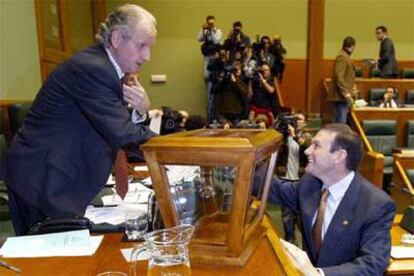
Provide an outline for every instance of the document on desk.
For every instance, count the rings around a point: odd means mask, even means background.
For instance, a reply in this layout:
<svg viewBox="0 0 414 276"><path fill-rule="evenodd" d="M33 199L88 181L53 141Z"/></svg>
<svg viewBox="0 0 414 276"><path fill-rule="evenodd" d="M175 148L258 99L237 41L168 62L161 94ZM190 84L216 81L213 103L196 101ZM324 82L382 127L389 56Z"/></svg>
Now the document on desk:
<svg viewBox="0 0 414 276"><path fill-rule="evenodd" d="M49 234L14 237L9 237L1 248L0 251L0 255L6 258L27 257L41 257L64 256L88 256L93 255L101 243L103 236L96 236L90 237L89 230L85 229L86 230L80 230Z"/></svg>
<svg viewBox="0 0 414 276"><path fill-rule="evenodd" d="M414 247L406 246L392 246L391 251L391 257L395 259L409 259L413 258L414 260Z"/></svg>

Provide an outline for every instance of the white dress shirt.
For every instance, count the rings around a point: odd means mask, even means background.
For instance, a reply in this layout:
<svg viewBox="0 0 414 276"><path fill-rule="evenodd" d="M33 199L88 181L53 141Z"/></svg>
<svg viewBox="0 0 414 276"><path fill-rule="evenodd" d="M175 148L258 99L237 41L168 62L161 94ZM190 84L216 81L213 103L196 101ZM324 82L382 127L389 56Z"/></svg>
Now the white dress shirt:
<svg viewBox="0 0 414 276"><path fill-rule="evenodd" d="M114 67L118 76L118 77L120 81L124 76L125 75L124 73L110 52L106 47L105 50L107 52L109 59L111 63ZM136 110L132 110L131 117L131 121L136 124L139 123L144 122L146 119L146 114L140 115Z"/></svg>
<svg viewBox="0 0 414 276"><path fill-rule="evenodd" d="M351 183L355 175L355 171L351 171L348 175L337 182L328 186L324 184L322 189L328 189L329 193L326 206L322 228L321 235L322 233L322 242L328 229L330 223L335 214L336 211ZM316 211L313 220L312 225L314 225L318 211Z"/></svg>

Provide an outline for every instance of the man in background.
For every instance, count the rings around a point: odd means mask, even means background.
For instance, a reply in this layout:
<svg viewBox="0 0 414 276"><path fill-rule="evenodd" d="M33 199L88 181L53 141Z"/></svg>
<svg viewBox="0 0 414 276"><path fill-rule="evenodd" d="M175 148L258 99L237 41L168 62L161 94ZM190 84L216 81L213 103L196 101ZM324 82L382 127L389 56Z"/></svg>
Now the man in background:
<svg viewBox="0 0 414 276"><path fill-rule="evenodd" d="M334 112L334 122L339 123L347 123L347 115L349 110L349 106L352 101L354 91L355 83L355 72L351 57L355 47L356 43L354 37L346 37L343 42L342 48L336 58L334 66L332 91L328 95L327 100L331 102L333 106Z"/></svg>
<svg viewBox="0 0 414 276"><path fill-rule="evenodd" d="M201 51L204 57L204 66L203 71L208 97L208 119L211 120L212 118L214 97L211 93L211 89L213 84L210 77L210 73L207 67L212 60L214 55L219 51L221 38L222 38L222 31L216 26L215 17L211 15L206 17L206 22L202 24L202 27L199 32L197 36L197 40L202 43L201 46Z"/></svg>
<svg viewBox="0 0 414 276"><path fill-rule="evenodd" d="M381 78L394 78L398 77L398 70L394 46L392 40L388 37L387 28L384 26L378 26L376 29L376 36L380 44L380 50L378 62L378 68L381 72L380 74Z"/></svg>
<svg viewBox="0 0 414 276"><path fill-rule="evenodd" d="M14 138L6 158L6 180L8 187L9 203L16 235L25 235L34 224L48 218L60 218L78 216L83 216L88 204L105 184L119 149L138 151L139 145L155 135L147 127L136 123L144 120L149 106L149 101L146 93L136 77L132 77L132 82L130 86L123 84L124 74L138 72L142 64L150 60L150 48L156 39L156 20L149 12L138 6L129 4L121 6L111 13L101 25L97 38L98 43L76 54L53 71L38 93L32 107L19 131ZM131 116L127 104L133 109Z"/></svg>

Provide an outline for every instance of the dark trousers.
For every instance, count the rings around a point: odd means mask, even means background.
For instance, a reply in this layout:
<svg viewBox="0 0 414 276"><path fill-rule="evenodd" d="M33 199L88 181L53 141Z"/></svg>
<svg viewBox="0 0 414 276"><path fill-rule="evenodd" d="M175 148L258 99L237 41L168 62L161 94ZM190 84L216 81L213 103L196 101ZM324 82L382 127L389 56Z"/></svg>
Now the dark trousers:
<svg viewBox="0 0 414 276"><path fill-rule="evenodd" d="M296 238L295 233L295 226L297 222L297 213L287 208L283 207L281 207L281 214L285 236L285 240L290 242L295 243Z"/></svg>
<svg viewBox="0 0 414 276"><path fill-rule="evenodd" d="M26 235L32 226L38 222L42 221L47 217L40 212L37 208L24 201L21 197L9 188L8 189L9 207L11 215L13 225L16 236Z"/></svg>

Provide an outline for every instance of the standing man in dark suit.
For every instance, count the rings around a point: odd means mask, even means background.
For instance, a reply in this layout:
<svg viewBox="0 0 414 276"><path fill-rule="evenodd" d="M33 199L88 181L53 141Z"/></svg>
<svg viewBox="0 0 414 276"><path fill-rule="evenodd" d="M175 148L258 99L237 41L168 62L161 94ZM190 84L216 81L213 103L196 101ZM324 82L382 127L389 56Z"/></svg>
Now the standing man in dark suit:
<svg viewBox="0 0 414 276"><path fill-rule="evenodd" d="M112 12L101 25L97 38L98 43L76 54L53 71L40 90L21 128L15 136L7 156L6 165L6 177L13 223L17 235L25 235L31 226L47 217L58 218L84 214L87 205L105 184L119 148L138 152L138 146L154 135L147 127L136 123L143 119L149 107L149 101L144 89L135 77L131 86L122 85L123 74L138 72L142 64L150 60L150 48L156 37L156 20L149 12L136 5L125 5ZM132 119L127 108L127 104L133 108Z"/></svg>
<svg viewBox="0 0 414 276"><path fill-rule="evenodd" d="M352 101L353 95L356 87L355 82L355 70L351 58L351 54L353 53L356 43L354 37L346 37L343 42L342 49L337 56L335 61L334 68L332 85L332 91L328 95L327 100L332 102L334 111L334 122L339 123L347 123L347 116L349 109L349 105Z"/></svg>
<svg viewBox="0 0 414 276"><path fill-rule="evenodd" d="M394 78L398 77L398 70L394 46L392 40L388 37L387 30L386 26L378 26L376 29L376 35L377 39L381 42L380 46L380 50L378 63L378 67L381 72L380 74L381 78Z"/></svg>
<svg viewBox="0 0 414 276"><path fill-rule="evenodd" d="M356 170L362 155L362 146L360 138L346 124L329 124L324 126L313 139L311 144L305 153L308 157L308 164L305 169L306 173L298 182L283 182L276 180L272 183L269 201L299 212L302 220L305 252L293 245L284 241L282 243L292 258L294 263L303 274L308 276L321 275L333 275L338 276L361 275L374 276L383 274L387 266L391 247L390 230L395 213L395 204L389 196L362 177Z"/></svg>

